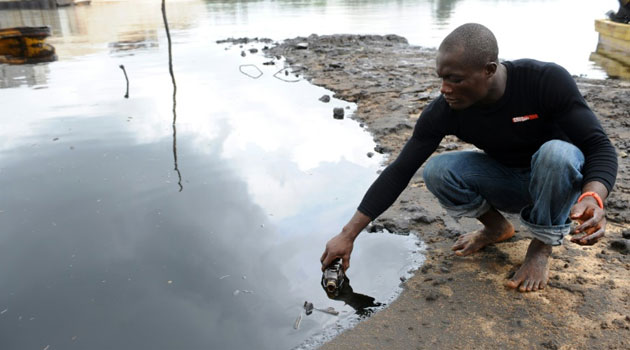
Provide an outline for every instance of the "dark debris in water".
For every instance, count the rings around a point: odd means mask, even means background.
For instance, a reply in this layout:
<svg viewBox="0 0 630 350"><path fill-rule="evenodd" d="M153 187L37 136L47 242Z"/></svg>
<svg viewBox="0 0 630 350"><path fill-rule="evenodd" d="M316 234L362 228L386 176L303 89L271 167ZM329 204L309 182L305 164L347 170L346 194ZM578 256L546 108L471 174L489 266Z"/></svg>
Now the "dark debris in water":
<svg viewBox="0 0 630 350"><path fill-rule="evenodd" d="M239 45L251 43L273 43L273 40L269 38L260 38L257 37L253 38L229 38L221 40L217 40L216 43L219 44L230 43L234 45Z"/></svg>

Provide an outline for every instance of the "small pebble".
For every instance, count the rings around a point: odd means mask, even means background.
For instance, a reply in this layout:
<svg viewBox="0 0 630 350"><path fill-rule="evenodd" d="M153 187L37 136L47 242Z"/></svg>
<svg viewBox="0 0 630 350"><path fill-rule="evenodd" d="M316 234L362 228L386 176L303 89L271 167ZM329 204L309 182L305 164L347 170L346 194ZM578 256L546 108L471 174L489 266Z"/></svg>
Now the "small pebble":
<svg viewBox="0 0 630 350"><path fill-rule="evenodd" d="M319 98L319 101L326 103L330 102L330 98L331 99L329 95L323 95L323 96Z"/></svg>
<svg viewBox="0 0 630 350"><path fill-rule="evenodd" d="M344 109L339 107L337 107L333 109L333 117L336 119L343 119L344 117Z"/></svg>
<svg viewBox="0 0 630 350"><path fill-rule="evenodd" d="M622 239L618 239L620 240L615 240L611 242L610 243L610 247L614 250L626 255L630 253L630 240Z"/></svg>
<svg viewBox="0 0 630 350"><path fill-rule="evenodd" d="M428 294L425 298L427 301L434 301L438 299L438 295L436 293L432 292Z"/></svg>

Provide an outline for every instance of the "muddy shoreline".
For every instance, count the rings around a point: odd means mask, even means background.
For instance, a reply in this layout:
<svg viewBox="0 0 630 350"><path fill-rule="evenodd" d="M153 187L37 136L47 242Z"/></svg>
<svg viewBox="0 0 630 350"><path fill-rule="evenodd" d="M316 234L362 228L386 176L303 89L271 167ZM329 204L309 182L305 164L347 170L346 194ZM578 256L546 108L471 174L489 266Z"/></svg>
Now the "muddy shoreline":
<svg viewBox="0 0 630 350"><path fill-rule="evenodd" d="M325 349L537 349L630 349L630 213L628 206L630 195L630 82L576 78L580 90L601 121L617 150L620 168L616 186L607 201L608 236L593 247L581 247L566 241L563 246L555 248L552 256L549 286L542 292L524 294L504 288L505 281L522 263L529 239L515 216L509 216L517 231L516 235L508 241L489 247L470 257L456 257L449 248L458 235L479 228L475 220L463 219L458 222L448 217L425 187L419 170L396 203L368 228L373 231L385 228L393 232L413 232L428 244L427 262L415 276L405 281L403 294L387 308L321 347ZM334 91L334 97L356 103L358 107L352 116L371 132L377 144L375 152L388 154L387 161L393 161L410 135L422 110L439 92L439 81L434 73L435 50L409 45L404 38L394 35L344 35L322 36L313 35L286 40L262 51L270 58L284 57L286 66L318 86ZM436 153L473 147L449 136L443 140Z"/></svg>

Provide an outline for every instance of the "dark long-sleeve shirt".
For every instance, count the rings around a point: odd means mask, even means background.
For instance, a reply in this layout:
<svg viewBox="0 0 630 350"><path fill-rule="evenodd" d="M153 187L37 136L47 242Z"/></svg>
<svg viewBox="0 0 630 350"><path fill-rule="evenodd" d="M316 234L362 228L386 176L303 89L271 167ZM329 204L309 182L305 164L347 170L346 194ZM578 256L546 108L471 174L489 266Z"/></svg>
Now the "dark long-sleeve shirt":
<svg viewBox="0 0 630 350"><path fill-rule="evenodd" d="M572 143L582 151L585 157L585 163L582 170L584 183L595 181L602 182L610 192L615 182L617 173L617 158L615 150L596 117L583 98L574 80L565 69L556 64L541 62L529 59L503 62L507 69L507 80L504 95L495 103L485 106L473 106L463 110L452 110L441 95L424 109L415 126L413 134L395 161L386 168L368 190L358 208L360 212L374 219L391 206L407 185L417 170L436 149L445 135L454 135L464 141L474 145L499 162L509 167L528 168L534 153L547 141L557 139Z"/></svg>

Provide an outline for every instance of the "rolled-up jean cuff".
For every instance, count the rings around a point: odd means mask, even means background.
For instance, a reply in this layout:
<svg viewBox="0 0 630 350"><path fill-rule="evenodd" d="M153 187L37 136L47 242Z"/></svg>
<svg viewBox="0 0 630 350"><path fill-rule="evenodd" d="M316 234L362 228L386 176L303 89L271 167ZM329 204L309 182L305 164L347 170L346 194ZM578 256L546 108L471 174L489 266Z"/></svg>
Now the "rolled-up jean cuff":
<svg viewBox="0 0 630 350"><path fill-rule="evenodd" d="M521 211L520 219L521 223L528 228L530 235L535 238L548 245L557 246L561 245L564 237L569 233L571 228L571 224L547 226L533 224L525 220Z"/></svg>
<svg viewBox="0 0 630 350"><path fill-rule="evenodd" d="M447 211L447 214L453 217L458 218L462 217L477 218L487 212L491 207L490 205L484 198L480 197L482 199L465 205L453 206L448 206L440 203L443 208Z"/></svg>

